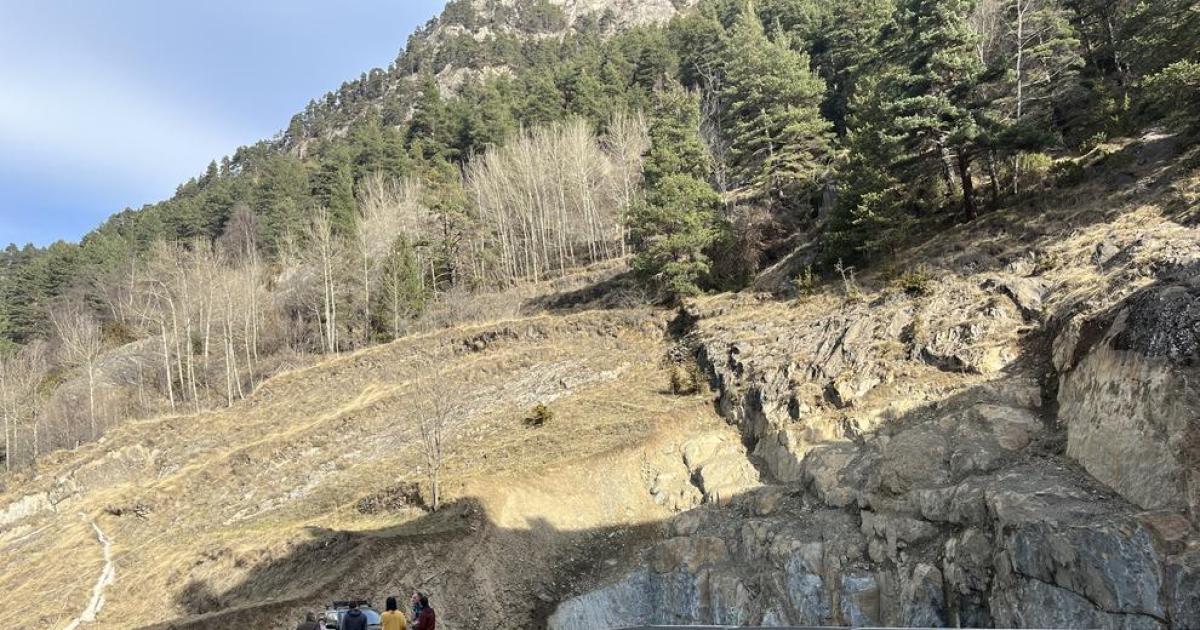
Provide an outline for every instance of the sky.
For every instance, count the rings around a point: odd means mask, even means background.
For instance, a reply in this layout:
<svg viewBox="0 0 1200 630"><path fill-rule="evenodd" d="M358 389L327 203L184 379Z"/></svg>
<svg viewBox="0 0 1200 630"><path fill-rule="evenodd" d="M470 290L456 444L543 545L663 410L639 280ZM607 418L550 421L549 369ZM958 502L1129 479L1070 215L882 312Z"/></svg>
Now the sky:
<svg viewBox="0 0 1200 630"><path fill-rule="evenodd" d="M445 0L235 0L0 0L0 247L7 243L46 245L57 240L75 241L114 212L165 199L183 182L202 173L209 162L278 132L311 100L374 67L385 67L393 61L412 31L440 12Z"/></svg>

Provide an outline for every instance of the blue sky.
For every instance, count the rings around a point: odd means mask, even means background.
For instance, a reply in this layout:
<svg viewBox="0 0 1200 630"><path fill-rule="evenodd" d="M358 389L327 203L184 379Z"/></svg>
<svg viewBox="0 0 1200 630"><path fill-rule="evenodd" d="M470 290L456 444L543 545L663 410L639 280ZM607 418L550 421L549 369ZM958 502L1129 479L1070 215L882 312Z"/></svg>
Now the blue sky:
<svg viewBox="0 0 1200 630"><path fill-rule="evenodd" d="M201 173L209 161L278 132L306 103L367 70L391 63L411 32L439 12L445 0L203 0L0 0L0 246L10 242L44 245L59 239L76 240L114 212L167 198L187 178Z"/></svg>

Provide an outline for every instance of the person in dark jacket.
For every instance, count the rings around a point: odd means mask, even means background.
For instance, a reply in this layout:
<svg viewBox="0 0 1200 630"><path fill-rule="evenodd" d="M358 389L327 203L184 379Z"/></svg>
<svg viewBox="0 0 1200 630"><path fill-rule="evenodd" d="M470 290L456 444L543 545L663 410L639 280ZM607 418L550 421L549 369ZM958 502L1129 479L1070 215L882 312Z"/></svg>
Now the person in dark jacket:
<svg viewBox="0 0 1200 630"><path fill-rule="evenodd" d="M352 603L349 609L343 616L339 625L339 630L367 630L367 617L358 608L357 603Z"/></svg>
<svg viewBox="0 0 1200 630"><path fill-rule="evenodd" d="M420 594L419 601L421 609L414 625L414 630L435 630L436 626L436 614L433 608L429 604L428 597L424 594Z"/></svg>
<svg viewBox="0 0 1200 630"><path fill-rule="evenodd" d="M421 610L421 599L424 595L418 591L414 591L410 599L411 615L411 621L415 624L419 618Z"/></svg>
<svg viewBox="0 0 1200 630"><path fill-rule="evenodd" d="M317 621L314 612L307 612L304 620L298 623L295 630L321 630L321 626Z"/></svg>

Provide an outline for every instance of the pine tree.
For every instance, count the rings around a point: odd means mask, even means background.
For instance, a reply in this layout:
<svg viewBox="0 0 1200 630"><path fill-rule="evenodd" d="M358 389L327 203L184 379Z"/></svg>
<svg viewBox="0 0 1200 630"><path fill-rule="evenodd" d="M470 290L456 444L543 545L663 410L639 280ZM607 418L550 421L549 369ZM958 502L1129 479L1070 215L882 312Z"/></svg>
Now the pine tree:
<svg viewBox="0 0 1200 630"><path fill-rule="evenodd" d="M672 300L698 293L711 270L711 260L707 251L724 233L719 219L720 197L704 179L708 169L707 156L698 136L699 112L697 99L677 85L661 92L650 128L651 149L644 166L647 190L645 199L634 207L630 215L630 234L636 256L633 266L642 277L650 281L665 298Z"/></svg>
<svg viewBox="0 0 1200 630"><path fill-rule="evenodd" d="M555 82L552 74L547 70L532 71L525 78L525 96L520 117L523 124L531 126L549 123L562 118L565 109L563 95Z"/></svg>
<svg viewBox="0 0 1200 630"><path fill-rule="evenodd" d="M470 228L467 197L462 185L462 175L458 166L446 160L439 160L426 165L423 171L425 181L423 203L431 212L437 223L437 236L433 242L424 244L430 251L432 277L428 285L434 292L457 286L464 280L463 267L460 257L461 247Z"/></svg>
<svg viewBox="0 0 1200 630"><path fill-rule="evenodd" d="M418 81L419 90L414 103L408 130L408 145L416 149L417 157L425 159L451 158L453 137L447 114L448 110L435 79L431 74L424 73Z"/></svg>
<svg viewBox="0 0 1200 630"><path fill-rule="evenodd" d="M890 95L882 90L884 77L869 74L858 79L855 93L848 105L848 131L845 142L849 158L845 167L845 181L830 219L825 253L830 262L841 260L854 264L871 261L902 243L913 218L912 213L921 206L911 201L928 199L920 180L901 181L894 167L903 155L902 138L894 133L888 108Z"/></svg>
<svg viewBox="0 0 1200 630"><path fill-rule="evenodd" d="M481 152L490 146L498 146L517 131L518 125L513 109L512 85L508 79L498 79L464 86L460 95L462 104L459 128L459 138L456 144L457 154L468 157Z"/></svg>
<svg viewBox="0 0 1200 630"><path fill-rule="evenodd" d="M312 177L312 198L317 205L328 210L334 230L339 234L349 234L355 222L356 203L354 195L354 176L353 159L346 144L330 144L322 151L319 169Z"/></svg>
<svg viewBox="0 0 1200 630"><path fill-rule="evenodd" d="M277 252L287 234L300 234L305 225L304 210L312 204L308 174L299 159L287 153L270 156L261 166L258 185L252 196L252 205L262 219L262 236L269 249Z"/></svg>
<svg viewBox="0 0 1200 630"><path fill-rule="evenodd" d="M397 238L382 263L380 270L380 278L382 290L378 296L379 302L373 310L378 321L374 322L374 329L393 339L398 338L403 332L405 323L421 311L427 298L426 292L413 246L406 236L402 235Z"/></svg>
<svg viewBox="0 0 1200 630"><path fill-rule="evenodd" d="M830 120L836 132L842 135L846 132L849 103L854 96L860 78L869 74L881 56L879 42L886 27L891 24L894 8L894 0L843 0L831 5L831 11L813 35L813 61L827 85L827 93L821 112Z"/></svg>
<svg viewBox="0 0 1200 630"><path fill-rule="evenodd" d="M710 165L708 153L697 132L699 125L699 113L696 98L677 85L659 92L650 129L651 147L644 164L644 175L646 187L650 189L656 188L662 180L671 175L683 175L702 181L708 177Z"/></svg>
<svg viewBox="0 0 1200 630"><path fill-rule="evenodd" d="M952 185L956 174L961 192L962 215L968 219L976 216L977 210L971 166L977 149L976 142L979 134L978 117L982 108L975 92L982 78L984 69L976 50L976 38L967 21L972 0L905 0L898 10L900 38L888 53L900 62L896 71L888 75L893 100L886 115L891 118L894 132L902 138L904 153L895 165L907 171L910 178L921 174L913 171L940 172L947 186Z"/></svg>
<svg viewBox="0 0 1200 630"><path fill-rule="evenodd" d="M726 103L727 132L731 142L731 172L739 185L752 187L759 195L770 198L774 205L796 207L828 172L831 158L831 132L829 123L821 117L819 109L824 93L824 84L809 68L809 56L791 49L786 41L771 41L753 10L747 9L739 18L729 35L723 97Z"/></svg>

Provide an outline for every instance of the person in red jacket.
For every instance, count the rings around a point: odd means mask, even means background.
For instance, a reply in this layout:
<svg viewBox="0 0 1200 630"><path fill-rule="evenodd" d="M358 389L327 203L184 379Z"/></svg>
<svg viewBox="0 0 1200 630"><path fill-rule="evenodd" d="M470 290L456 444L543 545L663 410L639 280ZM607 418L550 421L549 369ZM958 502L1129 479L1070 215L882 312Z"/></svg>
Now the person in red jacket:
<svg viewBox="0 0 1200 630"><path fill-rule="evenodd" d="M418 593L417 596L419 600L420 607L420 611L413 626L413 630L435 630L436 626L436 613L429 603L428 596L422 593Z"/></svg>

